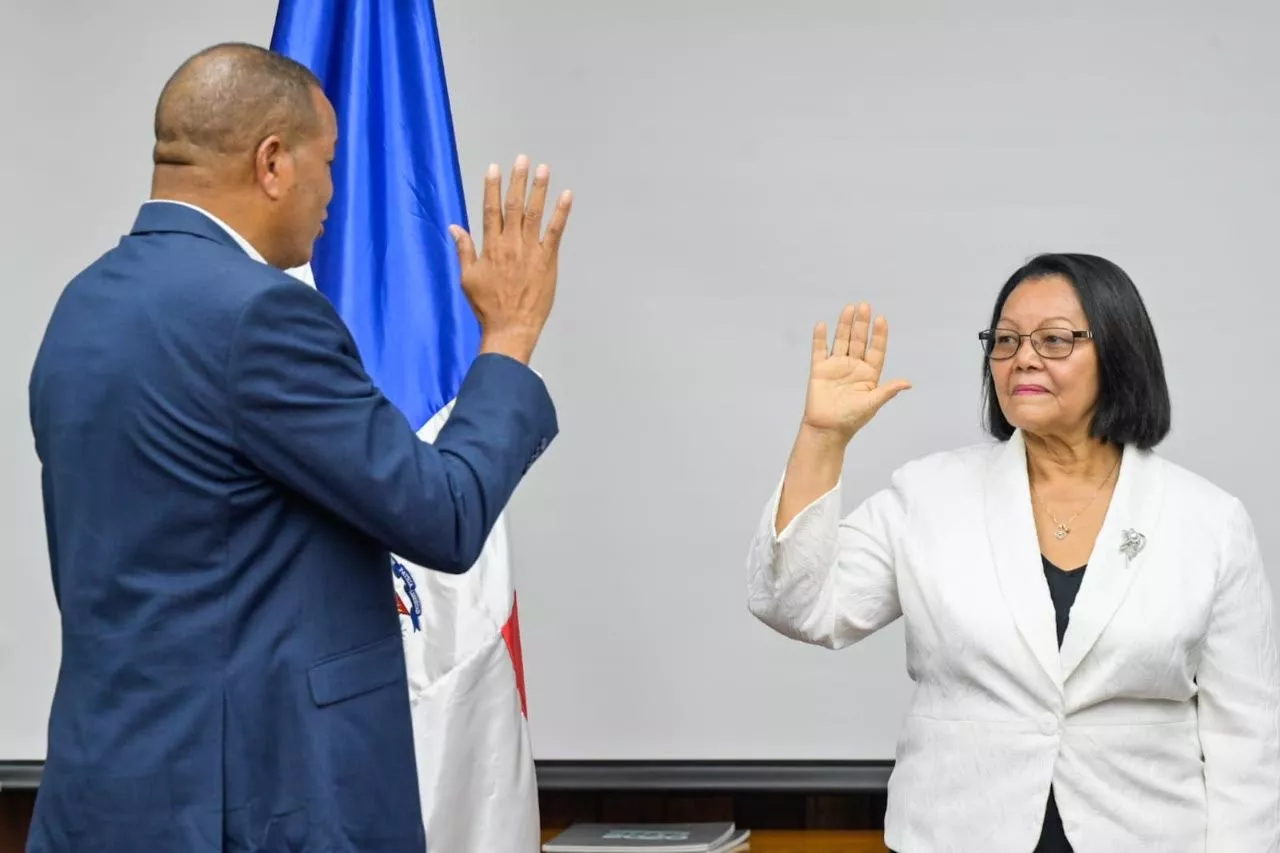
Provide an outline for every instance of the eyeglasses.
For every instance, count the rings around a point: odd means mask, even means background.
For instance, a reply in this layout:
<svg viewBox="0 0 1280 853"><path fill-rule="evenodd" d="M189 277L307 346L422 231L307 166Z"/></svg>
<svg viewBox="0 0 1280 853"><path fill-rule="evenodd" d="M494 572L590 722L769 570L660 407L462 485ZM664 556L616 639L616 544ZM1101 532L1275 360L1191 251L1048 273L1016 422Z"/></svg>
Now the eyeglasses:
<svg viewBox="0 0 1280 853"><path fill-rule="evenodd" d="M1077 339L1093 339L1091 331L1056 328L1038 329L1028 334L1021 334L1015 331L997 328L980 331L978 337L982 342L986 356L993 360L1005 360L1013 357L1018 351L1024 338L1030 339L1032 347L1040 356L1050 359L1060 359L1069 356L1073 351Z"/></svg>

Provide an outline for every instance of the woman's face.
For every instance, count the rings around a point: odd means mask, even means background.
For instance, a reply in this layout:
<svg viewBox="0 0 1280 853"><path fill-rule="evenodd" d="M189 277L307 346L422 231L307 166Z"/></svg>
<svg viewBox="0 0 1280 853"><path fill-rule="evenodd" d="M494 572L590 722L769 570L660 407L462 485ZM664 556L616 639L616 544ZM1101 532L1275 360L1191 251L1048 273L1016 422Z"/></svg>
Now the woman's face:
<svg viewBox="0 0 1280 853"><path fill-rule="evenodd" d="M1015 428L1039 436L1071 437L1086 435L1097 403L1099 388L1097 352L1091 340L1076 339L1070 355L1062 358L1048 358L1037 352L1029 338L1022 338L1015 356L991 361L990 366L998 402L1005 417ZM1029 334L1039 329L1088 330L1089 326L1075 289L1067 279L1056 275L1022 281L1006 300L996 328L1023 335Z"/></svg>

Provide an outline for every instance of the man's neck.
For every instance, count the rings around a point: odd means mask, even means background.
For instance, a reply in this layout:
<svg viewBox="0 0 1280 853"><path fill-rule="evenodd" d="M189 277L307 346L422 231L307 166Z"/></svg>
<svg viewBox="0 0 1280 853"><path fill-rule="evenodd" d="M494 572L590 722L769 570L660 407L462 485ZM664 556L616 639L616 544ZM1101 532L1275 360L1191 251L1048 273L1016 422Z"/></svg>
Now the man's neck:
<svg viewBox="0 0 1280 853"><path fill-rule="evenodd" d="M263 250L267 243L262 238L257 219L242 201L232 194L215 192L202 188L198 189L175 182L153 181L150 200L179 202L198 208L213 217L247 243L263 258L268 256Z"/></svg>
<svg viewBox="0 0 1280 853"><path fill-rule="evenodd" d="M226 193L216 193L175 183L153 182L150 199L154 201L175 201L191 205L209 213L248 238L252 228L243 210L243 205L239 204Z"/></svg>

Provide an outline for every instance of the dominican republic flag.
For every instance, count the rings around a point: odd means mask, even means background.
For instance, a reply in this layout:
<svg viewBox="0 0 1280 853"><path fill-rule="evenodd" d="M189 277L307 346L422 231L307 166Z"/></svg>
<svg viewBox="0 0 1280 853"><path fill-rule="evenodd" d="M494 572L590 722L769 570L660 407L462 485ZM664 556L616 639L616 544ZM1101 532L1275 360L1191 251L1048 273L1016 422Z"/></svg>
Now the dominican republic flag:
<svg viewBox="0 0 1280 853"><path fill-rule="evenodd" d="M339 140L333 170L335 194L309 269L296 271L330 298L350 328L373 379L429 442L438 435L479 345L479 325L461 289L456 251L448 226L468 226L432 0L280 0L270 48L305 64L319 77L338 115ZM415 748L428 849L433 853L526 853L539 847L539 820L535 774L528 734L516 602L504 521L500 518L477 564L464 575L448 575L395 557L388 568L395 576L413 712Z"/></svg>

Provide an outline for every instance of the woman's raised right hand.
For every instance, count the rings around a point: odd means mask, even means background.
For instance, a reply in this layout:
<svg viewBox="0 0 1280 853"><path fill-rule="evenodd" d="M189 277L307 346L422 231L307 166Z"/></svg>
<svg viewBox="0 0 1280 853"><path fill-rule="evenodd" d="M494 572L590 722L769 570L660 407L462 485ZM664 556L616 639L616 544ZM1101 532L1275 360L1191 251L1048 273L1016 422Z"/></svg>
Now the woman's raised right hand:
<svg viewBox="0 0 1280 853"><path fill-rule="evenodd" d="M840 316L833 341L829 350L826 322L819 322L814 330L811 367L803 422L805 427L819 433L833 436L846 443L875 415L882 406L900 392L912 386L902 379L881 384L881 375L887 347L888 325L884 317L879 317L872 323L870 306L866 303L846 306Z"/></svg>

